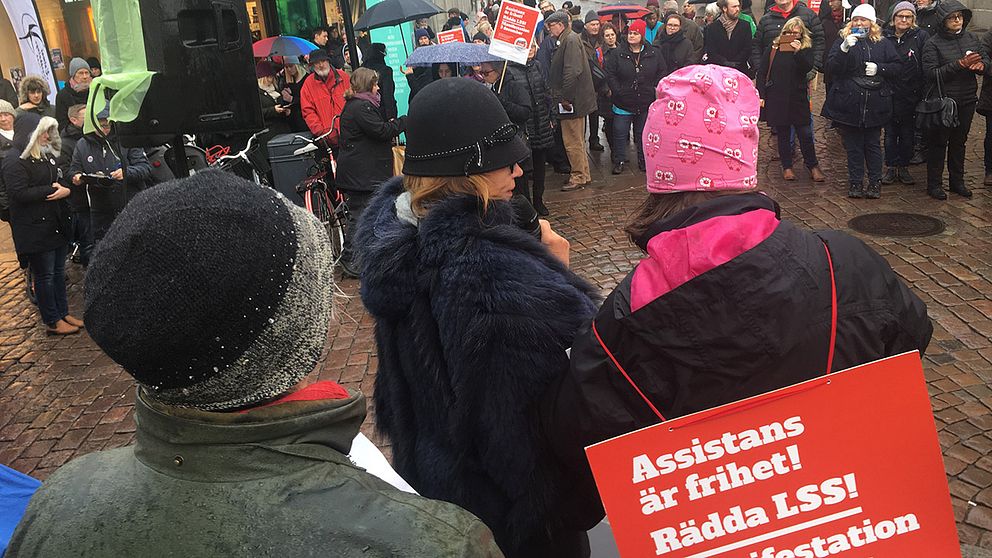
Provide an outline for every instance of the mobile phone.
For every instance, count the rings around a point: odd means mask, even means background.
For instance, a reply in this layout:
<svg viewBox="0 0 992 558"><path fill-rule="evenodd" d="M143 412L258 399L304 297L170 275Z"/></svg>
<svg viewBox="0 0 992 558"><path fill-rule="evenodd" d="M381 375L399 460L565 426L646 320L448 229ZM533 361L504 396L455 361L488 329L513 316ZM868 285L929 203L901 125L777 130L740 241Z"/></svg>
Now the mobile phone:
<svg viewBox="0 0 992 558"><path fill-rule="evenodd" d="M861 37L865 36L867 33L867 29L858 27L854 27L851 31L852 34Z"/></svg>

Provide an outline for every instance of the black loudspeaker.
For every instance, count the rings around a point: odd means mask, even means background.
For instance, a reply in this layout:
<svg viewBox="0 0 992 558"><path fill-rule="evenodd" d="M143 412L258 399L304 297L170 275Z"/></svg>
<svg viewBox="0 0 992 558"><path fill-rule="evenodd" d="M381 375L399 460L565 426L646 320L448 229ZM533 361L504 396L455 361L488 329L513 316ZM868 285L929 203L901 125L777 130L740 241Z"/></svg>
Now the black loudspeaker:
<svg viewBox="0 0 992 558"><path fill-rule="evenodd" d="M262 129L263 125L252 50L252 39L244 0L141 0L140 9L148 69L156 72L137 118L131 123L119 123L117 129L122 144L134 147L156 145L173 141L177 135L185 133L250 133Z"/></svg>

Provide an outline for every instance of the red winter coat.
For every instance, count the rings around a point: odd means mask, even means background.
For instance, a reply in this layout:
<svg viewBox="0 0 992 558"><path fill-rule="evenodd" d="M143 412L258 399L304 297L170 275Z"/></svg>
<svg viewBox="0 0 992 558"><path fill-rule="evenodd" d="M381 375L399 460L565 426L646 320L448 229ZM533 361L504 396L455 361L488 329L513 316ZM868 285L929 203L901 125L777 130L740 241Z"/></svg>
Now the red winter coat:
<svg viewBox="0 0 992 558"><path fill-rule="evenodd" d="M332 68L326 80L322 80L315 74L306 79L301 90L301 109L302 115L311 133L315 136L320 136L330 130L335 118L340 116L345 103L344 93L350 86L350 78L345 72Z"/></svg>

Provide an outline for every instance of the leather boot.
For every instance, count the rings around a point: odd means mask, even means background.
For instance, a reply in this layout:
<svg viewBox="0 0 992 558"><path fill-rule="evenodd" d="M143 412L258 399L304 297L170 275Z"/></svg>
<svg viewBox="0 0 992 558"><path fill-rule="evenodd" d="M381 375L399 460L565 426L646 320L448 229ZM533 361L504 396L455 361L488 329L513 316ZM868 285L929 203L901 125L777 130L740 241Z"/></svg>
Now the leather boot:
<svg viewBox="0 0 992 558"><path fill-rule="evenodd" d="M79 328L84 328L84 321L74 317L70 315L66 315L62 320L72 326Z"/></svg>
<svg viewBox="0 0 992 558"><path fill-rule="evenodd" d="M615 175L621 174L624 170L625 165L623 161L615 163L612 169L612 174Z"/></svg>
<svg viewBox="0 0 992 558"><path fill-rule="evenodd" d="M866 193L866 197L869 199L879 199L881 195L881 182L870 182L867 188Z"/></svg>
<svg viewBox="0 0 992 558"><path fill-rule="evenodd" d="M881 180L881 184L890 185L894 183L897 179L897 172L895 167L888 167Z"/></svg>
<svg viewBox="0 0 992 558"><path fill-rule="evenodd" d="M826 176L819 167L820 166L815 166L810 169L811 178L813 182L823 182L826 180Z"/></svg>
<svg viewBox="0 0 992 558"><path fill-rule="evenodd" d="M860 199L865 197L865 189L863 184L855 183L851 183L850 186L848 196L849 198Z"/></svg>
<svg viewBox="0 0 992 558"><path fill-rule="evenodd" d="M973 195L971 191L965 185L961 184L962 185L956 185L950 186L949 190L953 193L957 194L965 198L971 198Z"/></svg>
<svg viewBox="0 0 992 558"><path fill-rule="evenodd" d="M539 216L544 217L549 216L549 211L544 203L542 198L538 197L534 199L534 206Z"/></svg>
<svg viewBox="0 0 992 558"><path fill-rule="evenodd" d="M909 171L908 167L900 167L897 171L897 177L899 181L903 184L908 185L913 185L916 183L914 178Z"/></svg>
<svg viewBox="0 0 992 558"><path fill-rule="evenodd" d="M46 333L50 336L62 336L76 334L80 332L80 328L71 325L63 320L58 320L54 326L48 326L46 329Z"/></svg>
<svg viewBox="0 0 992 558"><path fill-rule="evenodd" d="M796 181L796 176L792 168L783 169L783 179L787 181Z"/></svg>
<svg viewBox="0 0 992 558"><path fill-rule="evenodd" d="M947 195L941 186L932 187L932 186L927 188L927 194L932 198L939 200L947 200Z"/></svg>

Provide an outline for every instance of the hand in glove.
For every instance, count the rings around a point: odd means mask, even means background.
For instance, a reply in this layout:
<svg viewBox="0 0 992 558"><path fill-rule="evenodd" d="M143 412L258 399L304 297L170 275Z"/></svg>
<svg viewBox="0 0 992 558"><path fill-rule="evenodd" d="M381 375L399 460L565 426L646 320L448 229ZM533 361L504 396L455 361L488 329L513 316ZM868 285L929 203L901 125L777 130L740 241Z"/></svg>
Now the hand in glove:
<svg viewBox="0 0 992 558"><path fill-rule="evenodd" d="M846 53L858 42L859 38L857 35L851 34L841 43L840 50Z"/></svg>
<svg viewBox="0 0 992 558"><path fill-rule="evenodd" d="M865 75L871 77L877 75L878 71L878 64L871 62L865 62Z"/></svg>

